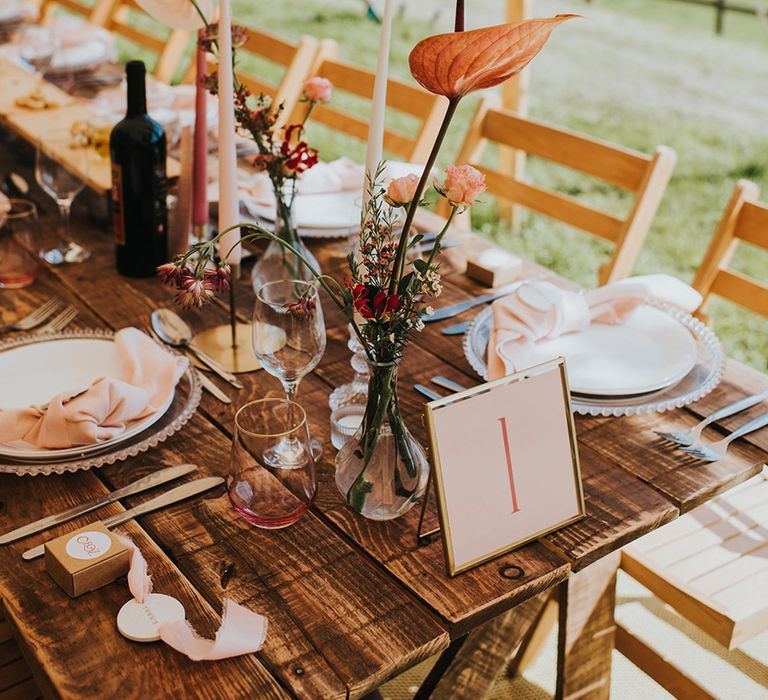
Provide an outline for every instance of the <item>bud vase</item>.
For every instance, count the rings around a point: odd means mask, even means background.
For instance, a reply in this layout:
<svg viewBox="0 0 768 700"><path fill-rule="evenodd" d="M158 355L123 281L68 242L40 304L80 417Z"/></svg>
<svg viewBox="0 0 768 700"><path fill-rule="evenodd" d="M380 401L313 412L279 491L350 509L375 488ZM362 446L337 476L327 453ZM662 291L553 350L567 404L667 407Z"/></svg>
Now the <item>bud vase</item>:
<svg viewBox="0 0 768 700"><path fill-rule="evenodd" d="M268 245L253 267L251 275L253 288L256 293L264 284L285 279L295 279L307 281L314 281L314 275L303 261L281 243L273 240ZM295 193L294 180L283 185L280 196L276 196L276 214L274 232L280 240L290 245L319 272L319 265L315 257L304 244L298 234L294 218L294 205Z"/></svg>
<svg viewBox="0 0 768 700"><path fill-rule="evenodd" d="M425 451L411 434L400 415L397 384L397 363L369 363L369 383L365 414L357 432L340 450L336 458L336 484L342 495L353 509L365 517L374 520L390 520L402 515L419 502L425 491L429 472L429 465Z"/></svg>

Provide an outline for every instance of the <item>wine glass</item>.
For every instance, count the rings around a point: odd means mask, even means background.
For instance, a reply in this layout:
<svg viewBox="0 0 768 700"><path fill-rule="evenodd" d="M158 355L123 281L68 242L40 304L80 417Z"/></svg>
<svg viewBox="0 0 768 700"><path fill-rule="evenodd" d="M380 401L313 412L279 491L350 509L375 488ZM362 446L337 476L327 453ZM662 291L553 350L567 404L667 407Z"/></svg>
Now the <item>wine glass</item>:
<svg viewBox="0 0 768 700"><path fill-rule="evenodd" d="M294 523L310 508L317 490L315 464L309 444L309 436L306 413L297 403L280 398L266 398L245 404L236 414L227 486L229 497L236 511L249 522L259 527L273 529L286 527ZM276 456L282 454L280 445L286 441L298 445L305 457L299 465L291 461L281 462Z"/></svg>
<svg viewBox="0 0 768 700"><path fill-rule="evenodd" d="M41 83L45 73L51 66L57 47L56 37L51 27L42 25L26 25L18 31L16 38L18 45L20 58L38 71Z"/></svg>
<svg viewBox="0 0 768 700"><path fill-rule="evenodd" d="M264 284L258 291L253 314L253 345L255 354L266 371L281 380L288 401L295 401L301 379L318 364L325 350L326 338L323 315L316 283L297 280L280 280ZM283 464L290 463L298 465L309 458L302 445L288 439L282 439L276 446L272 455L266 458ZM312 439L311 444L317 458L322 449L319 441Z"/></svg>
<svg viewBox="0 0 768 700"><path fill-rule="evenodd" d="M88 149L76 144L69 130L54 130L41 137L37 146L35 170L36 181L48 195L55 200L59 208L64 231L60 236L61 242L58 246L45 252L43 257L49 264L76 263L86 260L91 252L71 239L70 232L70 211L73 200L84 188L88 170Z"/></svg>
<svg viewBox="0 0 768 700"><path fill-rule="evenodd" d="M25 287L34 281L40 266L40 247L36 204L28 200L12 198L10 202L10 209L6 212L0 213L0 289L9 289Z"/></svg>

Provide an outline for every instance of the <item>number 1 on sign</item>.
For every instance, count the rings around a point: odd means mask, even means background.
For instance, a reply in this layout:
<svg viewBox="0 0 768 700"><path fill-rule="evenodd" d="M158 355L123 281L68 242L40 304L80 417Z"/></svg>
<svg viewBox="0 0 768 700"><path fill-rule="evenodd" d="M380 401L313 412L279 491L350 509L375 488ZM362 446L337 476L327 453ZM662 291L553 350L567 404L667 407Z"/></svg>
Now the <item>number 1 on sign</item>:
<svg viewBox="0 0 768 700"><path fill-rule="evenodd" d="M508 476L512 503L513 508L512 513L515 513L519 511L515 486L514 476L508 434L506 416L498 419L501 425Z"/></svg>

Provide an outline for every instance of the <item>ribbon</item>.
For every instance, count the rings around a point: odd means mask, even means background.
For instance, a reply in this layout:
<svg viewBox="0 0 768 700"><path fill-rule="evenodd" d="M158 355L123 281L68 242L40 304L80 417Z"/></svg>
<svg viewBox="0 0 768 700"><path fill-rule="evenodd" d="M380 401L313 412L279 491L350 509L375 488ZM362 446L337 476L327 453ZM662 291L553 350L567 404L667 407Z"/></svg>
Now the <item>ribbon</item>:
<svg viewBox="0 0 768 700"><path fill-rule="evenodd" d="M263 645L266 638L268 623L267 618L251 611L229 598L225 598L223 604L222 621L213 641L200 636L186 620L162 624L159 630L162 641L177 651L194 661L225 659L258 651ZM141 604L152 591L153 587L146 561L140 550L130 538L117 533L113 533L118 540L128 548L131 554L130 568L127 576L129 589L135 600Z"/></svg>

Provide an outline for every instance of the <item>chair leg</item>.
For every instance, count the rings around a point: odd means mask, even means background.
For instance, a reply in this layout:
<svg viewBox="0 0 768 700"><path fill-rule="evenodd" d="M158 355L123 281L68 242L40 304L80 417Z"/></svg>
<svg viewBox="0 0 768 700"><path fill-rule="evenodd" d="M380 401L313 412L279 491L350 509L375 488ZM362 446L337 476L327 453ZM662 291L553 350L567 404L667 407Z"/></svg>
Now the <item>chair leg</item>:
<svg viewBox="0 0 768 700"><path fill-rule="evenodd" d="M677 698L684 700L715 700L714 696L708 693L684 672L642 641L620 625L616 625L615 648L637 667Z"/></svg>

